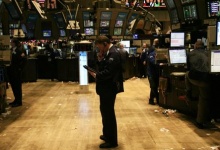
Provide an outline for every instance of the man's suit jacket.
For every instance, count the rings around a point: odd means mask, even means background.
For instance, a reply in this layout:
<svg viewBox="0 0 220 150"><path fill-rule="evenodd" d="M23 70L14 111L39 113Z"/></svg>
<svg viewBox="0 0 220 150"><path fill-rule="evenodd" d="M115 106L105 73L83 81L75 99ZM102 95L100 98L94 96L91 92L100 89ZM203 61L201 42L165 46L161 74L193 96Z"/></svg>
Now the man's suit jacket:
<svg viewBox="0 0 220 150"><path fill-rule="evenodd" d="M109 50L109 52L107 56L105 56L103 60L99 62L98 63L98 71L96 75L96 91L98 95L107 93L111 92L116 94L124 91L123 84L123 77L122 68L121 57L119 52L114 45Z"/></svg>

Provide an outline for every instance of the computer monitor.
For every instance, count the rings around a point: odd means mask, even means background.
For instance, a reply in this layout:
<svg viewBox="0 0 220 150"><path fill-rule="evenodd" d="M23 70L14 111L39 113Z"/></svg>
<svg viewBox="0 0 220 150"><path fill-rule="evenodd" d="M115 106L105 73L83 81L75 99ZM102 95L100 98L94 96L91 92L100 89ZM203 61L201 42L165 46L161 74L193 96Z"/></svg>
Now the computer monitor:
<svg viewBox="0 0 220 150"><path fill-rule="evenodd" d="M123 25L123 20L116 20L115 27L122 27Z"/></svg>
<svg viewBox="0 0 220 150"><path fill-rule="evenodd" d="M101 20L100 23L100 27L109 27L110 23L110 21L108 20Z"/></svg>
<svg viewBox="0 0 220 150"><path fill-rule="evenodd" d="M123 47L130 47L130 40L123 40L119 42L125 46Z"/></svg>
<svg viewBox="0 0 220 150"><path fill-rule="evenodd" d="M208 18L216 18L220 16L220 1L216 0L206 0L207 15Z"/></svg>
<svg viewBox="0 0 220 150"><path fill-rule="evenodd" d="M60 29L59 32L60 37L66 37L66 30L64 29Z"/></svg>
<svg viewBox="0 0 220 150"><path fill-rule="evenodd" d="M129 50L129 55L136 55L137 53L137 47L130 47Z"/></svg>
<svg viewBox="0 0 220 150"><path fill-rule="evenodd" d="M101 17L100 15L101 19L102 20L110 20L112 15L112 12L108 11L110 12L106 11L102 11L104 12L101 12Z"/></svg>
<svg viewBox="0 0 220 150"><path fill-rule="evenodd" d="M171 39L170 43L170 47L184 47L185 43L185 33L183 32L171 32L170 35L170 39Z"/></svg>
<svg viewBox="0 0 220 150"><path fill-rule="evenodd" d="M213 73L220 73L220 50L211 50L210 59L211 63L210 61L210 72Z"/></svg>
<svg viewBox="0 0 220 150"><path fill-rule="evenodd" d="M110 28L100 28L99 30L99 34L102 35L108 35L110 30L108 29Z"/></svg>
<svg viewBox="0 0 220 150"><path fill-rule="evenodd" d="M220 20L217 20L216 23L216 45L219 46L220 46Z"/></svg>
<svg viewBox="0 0 220 150"><path fill-rule="evenodd" d="M194 20L198 19L197 10L196 4L192 4L192 5L183 6L183 10L184 16L185 21L190 20Z"/></svg>
<svg viewBox="0 0 220 150"><path fill-rule="evenodd" d="M94 35L94 31L95 33L94 28L90 28L92 27L88 28L84 28L84 31L85 35Z"/></svg>
<svg viewBox="0 0 220 150"><path fill-rule="evenodd" d="M122 28L114 28L114 32L113 35L118 36L122 34Z"/></svg>
<svg viewBox="0 0 220 150"><path fill-rule="evenodd" d="M52 31L50 30L42 30L42 36L46 38L52 37Z"/></svg>
<svg viewBox="0 0 220 150"><path fill-rule="evenodd" d="M187 62L187 58L186 49L170 49L168 50L169 54L169 62L171 65L186 64Z"/></svg>

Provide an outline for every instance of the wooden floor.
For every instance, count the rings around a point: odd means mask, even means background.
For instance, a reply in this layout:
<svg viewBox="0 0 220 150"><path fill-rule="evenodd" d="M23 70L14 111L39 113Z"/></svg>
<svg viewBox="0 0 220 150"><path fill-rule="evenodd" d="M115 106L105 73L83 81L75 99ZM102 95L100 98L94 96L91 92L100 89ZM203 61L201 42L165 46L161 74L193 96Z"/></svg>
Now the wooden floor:
<svg viewBox="0 0 220 150"><path fill-rule="evenodd" d="M0 115L0 150L97 150L102 142L99 137L102 133L102 129L101 118L99 110L99 98L95 92L95 83L89 84L89 94L77 94L79 87L78 83L70 82L52 82L48 80L39 80L36 82L23 84L23 106L15 108L8 109L9 114L4 117ZM211 129L197 129L193 124L193 118L177 112L170 113L168 117L162 113L166 110L158 106L153 106L148 104L149 86L147 78L143 79L133 78L125 81L125 92L118 95L117 98L115 108L117 118L119 146L114 149L123 150L178 150L185 149L196 150L200 149L205 150L213 149L217 150L220 144L220 132L219 128ZM6 101L10 102L14 99L10 87L7 91L7 96L12 98Z"/></svg>

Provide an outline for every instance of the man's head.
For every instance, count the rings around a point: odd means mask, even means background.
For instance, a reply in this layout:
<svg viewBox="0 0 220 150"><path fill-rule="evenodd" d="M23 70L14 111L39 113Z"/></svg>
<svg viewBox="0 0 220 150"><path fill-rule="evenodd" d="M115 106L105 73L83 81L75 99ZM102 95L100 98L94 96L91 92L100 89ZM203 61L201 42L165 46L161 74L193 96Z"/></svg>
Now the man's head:
<svg viewBox="0 0 220 150"><path fill-rule="evenodd" d="M124 49L124 45L121 43L119 43L119 49Z"/></svg>
<svg viewBox="0 0 220 150"><path fill-rule="evenodd" d="M110 39L108 37L104 36L100 36L96 39L95 44L99 51L100 52L103 54L105 54L108 50L111 43L110 44Z"/></svg>
<svg viewBox="0 0 220 150"><path fill-rule="evenodd" d="M11 39L11 46L14 47L19 47L20 45L20 41L17 39Z"/></svg>
<svg viewBox="0 0 220 150"><path fill-rule="evenodd" d="M201 41L197 41L194 45L194 49L204 49L204 43Z"/></svg>
<svg viewBox="0 0 220 150"><path fill-rule="evenodd" d="M159 39L157 37L155 40L154 38L153 45L155 46L159 46Z"/></svg>
<svg viewBox="0 0 220 150"><path fill-rule="evenodd" d="M147 46L147 44L145 43L143 43L142 48L146 48Z"/></svg>

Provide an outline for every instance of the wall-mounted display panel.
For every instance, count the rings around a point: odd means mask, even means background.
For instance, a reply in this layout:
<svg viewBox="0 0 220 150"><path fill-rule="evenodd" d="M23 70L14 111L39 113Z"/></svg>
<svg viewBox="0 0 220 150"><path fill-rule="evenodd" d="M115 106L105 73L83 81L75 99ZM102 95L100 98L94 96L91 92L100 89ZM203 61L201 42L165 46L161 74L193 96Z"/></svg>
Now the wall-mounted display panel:
<svg viewBox="0 0 220 150"><path fill-rule="evenodd" d="M94 35L95 33L94 28L84 28L84 31L85 35Z"/></svg>
<svg viewBox="0 0 220 150"><path fill-rule="evenodd" d="M173 65L182 64L186 64L187 62L187 58L186 49L169 49L169 63Z"/></svg>
<svg viewBox="0 0 220 150"><path fill-rule="evenodd" d="M105 11L101 12L101 20L111 20L112 12L108 12Z"/></svg>
<svg viewBox="0 0 220 150"><path fill-rule="evenodd" d="M215 18L220 17L220 1L216 0L206 0L207 17L210 18Z"/></svg>
<svg viewBox="0 0 220 150"><path fill-rule="evenodd" d="M101 20L100 23L100 27L109 27L110 23L110 20Z"/></svg>
<svg viewBox="0 0 220 150"><path fill-rule="evenodd" d="M197 10L196 4L191 5L183 6L184 19L187 20L194 20L198 19Z"/></svg>
<svg viewBox="0 0 220 150"><path fill-rule="evenodd" d="M122 34L122 28L114 28L114 32L113 35L118 36Z"/></svg>
<svg viewBox="0 0 220 150"><path fill-rule="evenodd" d="M164 1L166 0L144 0L142 8L143 6L143 8L148 7L154 7L161 8L159 7L165 8L166 6L165 2Z"/></svg>
<svg viewBox="0 0 220 150"><path fill-rule="evenodd" d="M42 30L42 37L47 38L53 37L52 36L52 30L48 30L50 29L46 30Z"/></svg>

